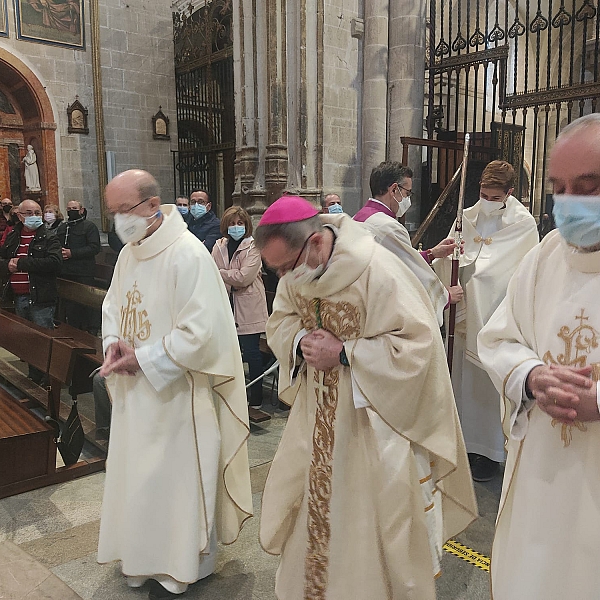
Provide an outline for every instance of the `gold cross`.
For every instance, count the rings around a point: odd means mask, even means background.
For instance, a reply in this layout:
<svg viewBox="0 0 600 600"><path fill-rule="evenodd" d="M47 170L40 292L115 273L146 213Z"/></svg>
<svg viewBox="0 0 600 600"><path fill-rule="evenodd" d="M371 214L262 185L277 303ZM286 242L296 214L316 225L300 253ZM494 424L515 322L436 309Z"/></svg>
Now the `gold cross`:
<svg viewBox="0 0 600 600"><path fill-rule="evenodd" d="M324 404L325 402L325 393L328 392L328 388L324 383L324 377L325 373L322 371L318 371L318 375L319 379L317 384L315 385L315 389L317 393L321 392L321 397Z"/></svg>
<svg viewBox="0 0 600 600"><path fill-rule="evenodd" d="M582 314L574 318L580 320L580 325L583 325L583 321L585 320L589 320L589 318L588 317L584 317L584 310L582 307L581 313Z"/></svg>

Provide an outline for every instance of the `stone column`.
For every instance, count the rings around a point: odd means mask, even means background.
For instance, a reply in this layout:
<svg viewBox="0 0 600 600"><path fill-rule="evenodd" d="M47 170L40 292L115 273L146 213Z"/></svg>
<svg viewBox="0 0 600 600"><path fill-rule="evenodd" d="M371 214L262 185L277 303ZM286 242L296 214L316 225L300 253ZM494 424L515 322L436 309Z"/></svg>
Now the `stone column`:
<svg viewBox="0 0 600 600"><path fill-rule="evenodd" d="M267 0L267 36L270 41L268 45L267 55L268 99L268 140L265 159L265 173L266 201L269 205L278 198L286 186L288 173L287 129L286 82L286 7L285 0Z"/></svg>
<svg viewBox="0 0 600 600"><path fill-rule="evenodd" d="M402 156L402 144L400 138L404 136L422 138L424 134L423 120L425 61L425 38L427 7L427 0L405 0L401 2L392 2L390 6L389 47L389 67L388 71L389 101L388 131L389 137L388 160L400 161ZM414 170L413 187L416 193L420 190L421 170L421 151L413 149L409 155L409 166ZM417 193L413 198L412 206L406 217L406 222L419 223L420 207L420 199Z"/></svg>
<svg viewBox="0 0 600 600"><path fill-rule="evenodd" d="M236 133L235 183L234 203L240 202L246 207L249 202L248 194L254 187L258 164L258 138L257 105L255 93L255 63L256 49L254 43L256 38L255 31L254 9L252 0L233 0L234 62Z"/></svg>
<svg viewBox="0 0 600 600"><path fill-rule="evenodd" d="M364 43L364 58L362 112L362 188L363 204L370 195L369 178L372 168L386 159L386 139L388 114L387 107L388 85L388 32L389 0L365 0L364 24L365 28Z"/></svg>

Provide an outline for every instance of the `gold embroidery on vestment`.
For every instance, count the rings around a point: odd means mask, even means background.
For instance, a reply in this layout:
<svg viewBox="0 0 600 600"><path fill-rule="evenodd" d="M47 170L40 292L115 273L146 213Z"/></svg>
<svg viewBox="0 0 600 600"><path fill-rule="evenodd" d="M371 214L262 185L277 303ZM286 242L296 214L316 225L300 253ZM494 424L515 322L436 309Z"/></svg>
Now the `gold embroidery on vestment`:
<svg viewBox="0 0 600 600"><path fill-rule="evenodd" d="M493 240L491 239L493 238L489 237L484 238L481 236L477 236L474 238L474 242L476 243L480 243L482 242L486 245L491 245Z"/></svg>
<svg viewBox="0 0 600 600"><path fill-rule="evenodd" d="M327 592L329 557L329 548L331 537L330 508L332 489L333 456L335 437L335 420L338 401L338 390L340 378L340 370L335 368L324 372L315 370L312 382L307 382L315 390L316 402L315 421L311 462L309 469L309 485L307 501L307 521L308 543L305 565L305 577L304 596L305 600L325 600ZM314 299L310 300L298 295L296 301L304 328L310 331L321 327L344 341L357 337L360 332L360 312L355 306L347 302L333 302L326 300Z"/></svg>
<svg viewBox="0 0 600 600"><path fill-rule="evenodd" d="M137 338L140 342L149 339L151 332L151 324L148 318L148 314L146 310L140 310L139 306L142 302L143 297L137 287L137 282L134 282L132 289L126 293L127 303L126 307L121 307L120 311L121 317L120 332L123 340L129 343L132 347L136 346L135 342Z"/></svg>
<svg viewBox="0 0 600 600"><path fill-rule="evenodd" d="M551 352L547 351L542 358L545 363L580 368L586 367L587 357L598 345L599 332L594 329L589 323L584 323L590 319L586 316L583 307L580 314L574 318L581 323L571 332L569 325L562 326L557 336L563 340L565 351L555 359ZM572 426L562 423L556 419L552 419L551 424L553 428L561 424L561 439L565 447L569 446L572 440L574 427L583 432L587 431L586 425L579 421L575 421Z"/></svg>

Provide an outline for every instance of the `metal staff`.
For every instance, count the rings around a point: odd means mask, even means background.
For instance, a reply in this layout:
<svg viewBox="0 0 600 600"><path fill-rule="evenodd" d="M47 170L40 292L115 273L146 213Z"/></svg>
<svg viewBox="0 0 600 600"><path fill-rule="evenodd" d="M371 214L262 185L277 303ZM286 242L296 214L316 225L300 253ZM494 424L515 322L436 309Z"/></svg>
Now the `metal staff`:
<svg viewBox="0 0 600 600"><path fill-rule="evenodd" d="M459 279L459 266L461 250L462 237L462 231L464 199L470 139L470 134L466 132L465 136L463 156L456 222L455 226L454 239L456 246L454 250L452 261L451 282L451 287L458 285ZM447 360L450 373L452 372L453 355L455 331L456 313L456 304L451 304L449 314L448 327Z"/></svg>

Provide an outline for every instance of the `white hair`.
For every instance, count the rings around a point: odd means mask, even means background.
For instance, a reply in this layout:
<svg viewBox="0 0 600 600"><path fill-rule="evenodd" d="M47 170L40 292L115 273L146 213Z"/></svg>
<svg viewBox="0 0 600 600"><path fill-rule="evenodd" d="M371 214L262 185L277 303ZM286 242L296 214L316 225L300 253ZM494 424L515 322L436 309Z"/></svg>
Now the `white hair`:
<svg viewBox="0 0 600 600"><path fill-rule="evenodd" d="M563 139L590 127L596 126L600 126L600 113L591 113L573 121L563 128L556 141Z"/></svg>

